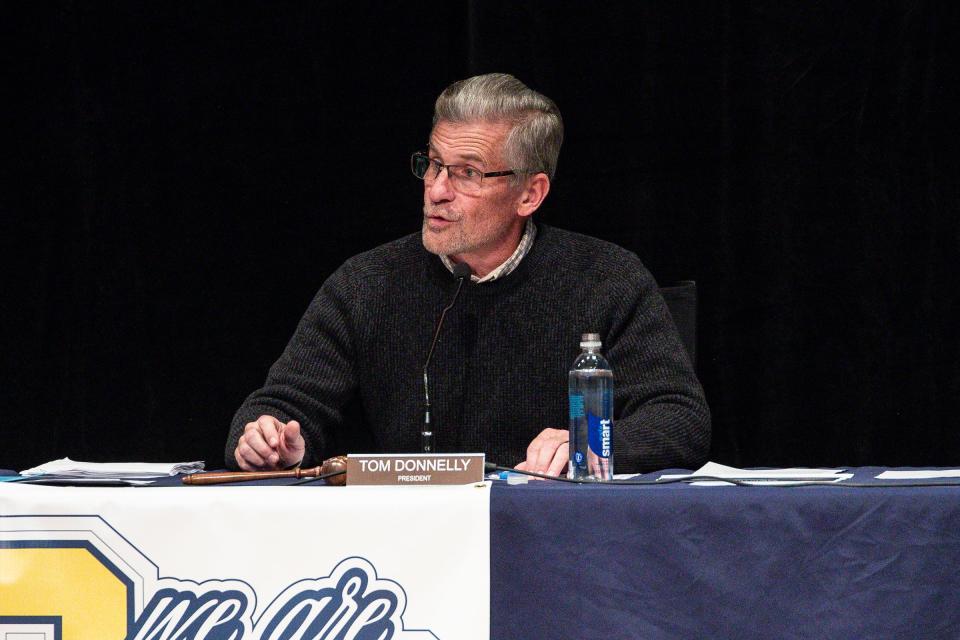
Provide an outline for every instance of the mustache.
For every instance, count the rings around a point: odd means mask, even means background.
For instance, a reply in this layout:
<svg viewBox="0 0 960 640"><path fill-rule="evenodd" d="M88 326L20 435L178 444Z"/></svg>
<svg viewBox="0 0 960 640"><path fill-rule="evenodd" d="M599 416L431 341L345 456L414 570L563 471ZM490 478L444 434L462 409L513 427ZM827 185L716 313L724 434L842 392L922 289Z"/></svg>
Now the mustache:
<svg viewBox="0 0 960 640"><path fill-rule="evenodd" d="M452 209L447 209L425 205L423 208L424 217L440 217L446 220L455 222L460 220L462 217L462 212Z"/></svg>

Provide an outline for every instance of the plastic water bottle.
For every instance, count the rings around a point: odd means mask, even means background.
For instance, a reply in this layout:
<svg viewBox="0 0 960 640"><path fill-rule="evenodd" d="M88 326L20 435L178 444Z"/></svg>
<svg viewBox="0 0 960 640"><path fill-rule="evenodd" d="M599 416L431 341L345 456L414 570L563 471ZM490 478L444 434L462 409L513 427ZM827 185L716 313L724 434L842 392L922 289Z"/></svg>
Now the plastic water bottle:
<svg viewBox="0 0 960 640"><path fill-rule="evenodd" d="M568 470L568 478L604 481L613 479L613 456L612 447L613 425L613 373L607 361L600 353L601 343L599 334L587 333L582 335L580 346L582 351L569 371L569 436L570 458Z"/></svg>

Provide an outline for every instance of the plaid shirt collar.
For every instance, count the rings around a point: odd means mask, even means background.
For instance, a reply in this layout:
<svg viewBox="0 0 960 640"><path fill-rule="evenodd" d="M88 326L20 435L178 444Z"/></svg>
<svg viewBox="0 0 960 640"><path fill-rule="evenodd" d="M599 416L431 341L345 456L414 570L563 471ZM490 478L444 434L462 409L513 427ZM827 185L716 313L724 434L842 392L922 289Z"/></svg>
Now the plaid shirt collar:
<svg viewBox="0 0 960 640"><path fill-rule="evenodd" d="M532 218L528 218L521 238L518 246L511 256L500 265L482 278L472 275L470 280L474 283L480 283L491 282L499 278L504 277L513 271L530 250L532 246L537 233L537 228L533 222ZM442 255L440 258L446 268L452 273L454 268L454 264L448 256Z"/></svg>

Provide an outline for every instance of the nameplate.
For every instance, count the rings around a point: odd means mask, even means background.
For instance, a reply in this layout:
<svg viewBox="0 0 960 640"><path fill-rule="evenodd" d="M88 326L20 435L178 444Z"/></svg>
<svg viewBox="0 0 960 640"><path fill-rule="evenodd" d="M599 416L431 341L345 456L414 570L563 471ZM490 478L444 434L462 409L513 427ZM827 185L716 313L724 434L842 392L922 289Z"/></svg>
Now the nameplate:
<svg viewBox="0 0 960 640"><path fill-rule="evenodd" d="M352 454L347 456L347 485L458 485L482 482L484 478L485 454Z"/></svg>

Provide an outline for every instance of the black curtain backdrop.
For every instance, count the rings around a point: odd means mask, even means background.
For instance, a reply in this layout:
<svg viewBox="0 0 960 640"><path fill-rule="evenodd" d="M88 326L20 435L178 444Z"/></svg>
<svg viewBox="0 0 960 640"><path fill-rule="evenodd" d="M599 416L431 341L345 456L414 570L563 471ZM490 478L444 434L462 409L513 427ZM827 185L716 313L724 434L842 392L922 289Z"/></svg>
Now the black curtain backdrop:
<svg viewBox="0 0 960 640"><path fill-rule="evenodd" d="M408 155L428 138L433 99L445 85L478 72L508 71L557 100L568 128L558 175L540 220L616 242L640 255L662 285L693 278L701 287L699 370L714 416L713 460L734 465L960 465L958 342L958 179L956 2L769 2L521 3L492 0L482 2L30 3L3 6L6 169L3 184L3 351L1 467L21 468L63 456L88 460L207 460L210 467L222 466L222 445L233 410L263 379L319 285L346 257L420 228L421 187L408 171Z"/></svg>

